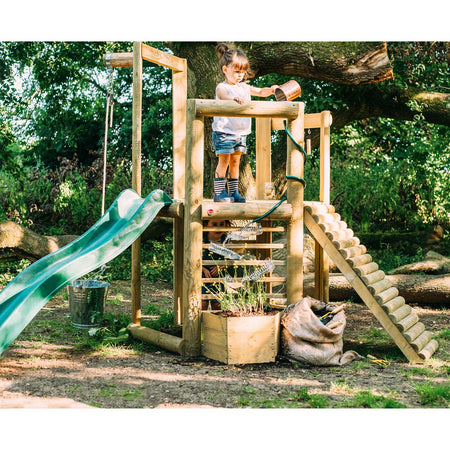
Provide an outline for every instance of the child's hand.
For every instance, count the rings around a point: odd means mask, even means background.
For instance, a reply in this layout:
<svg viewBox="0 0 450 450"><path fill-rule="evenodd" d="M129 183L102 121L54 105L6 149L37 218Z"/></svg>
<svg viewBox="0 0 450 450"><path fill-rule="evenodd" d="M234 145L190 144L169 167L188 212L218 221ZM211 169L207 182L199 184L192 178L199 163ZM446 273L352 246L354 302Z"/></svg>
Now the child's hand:
<svg viewBox="0 0 450 450"><path fill-rule="evenodd" d="M240 104L244 103L244 99L242 97L236 96L238 97L234 97L233 100Z"/></svg>
<svg viewBox="0 0 450 450"><path fill-rule="evenodd" d="M275 85L271 86L273 96L275 94L275 90L280 87L278 86L280 85Z"/></svg>

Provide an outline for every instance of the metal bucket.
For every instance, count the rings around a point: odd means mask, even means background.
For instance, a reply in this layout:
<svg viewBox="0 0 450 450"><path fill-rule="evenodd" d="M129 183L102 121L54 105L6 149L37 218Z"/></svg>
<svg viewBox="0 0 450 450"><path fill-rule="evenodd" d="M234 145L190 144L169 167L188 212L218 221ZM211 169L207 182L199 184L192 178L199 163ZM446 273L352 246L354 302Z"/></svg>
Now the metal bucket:
<svg viewBox="0 0 450 450"><path fill-rule="evenodd" d="M282 85L275 89L275 96L277 101L291 101L300 96L301 94L301 88L298 82L291 80L286 83Z"/></svg>
<svg viewBox="0 0 450 450"><path fill-rule="evenodd" d="M94 280L76 280L68 286L69 307L71 323L75 328L85 329L94 328L100 326L103 316L108 289L110 283Z"/></svg>

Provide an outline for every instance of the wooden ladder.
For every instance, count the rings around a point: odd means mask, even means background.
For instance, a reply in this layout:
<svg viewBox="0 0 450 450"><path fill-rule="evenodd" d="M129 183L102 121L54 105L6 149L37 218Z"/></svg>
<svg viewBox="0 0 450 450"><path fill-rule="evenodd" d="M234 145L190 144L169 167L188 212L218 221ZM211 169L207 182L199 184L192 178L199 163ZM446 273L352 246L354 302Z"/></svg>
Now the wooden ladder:
<svg viewBox="0 0 450 450"><path fill-rule="evenodd" d="M404 298L400 296L397 288L386 278L385 274L372 259L365 246L360 244L359 240L336 212L332 205L322 204L304 206L304 223L313 236L353 287L391 337L395 343L411 363L421 363L431 357L438 347L438 343L432 337L432 333L425 330L424 324L420 322L418 317L406 303Z"/></svg>
<svg viewBox="0 0 450 450"><path fill-rule="evenodd" d="M283 249L286 245L279 243L272 243L272 233L285 231L284 226L272 226L272 220L261 221L263 234L256 237L256 240L233 241L226 244L226 248L236 251L243 250L247 252L256 254L255 259L247 260L202 260L202 265L205 266L216 264L222 266L254 266L248 269L251 272L266 263L265 259L268 258L272 259L272 249ZM270 302L274 301L281 305L286 303L286 293L272 293L272 286L282 284L286 282L286 277L276 276L271 272L259 280L266 285L267 298ZM203 232L212 231L220 231L227 232L240 230L242 227L237 226L225 227L205 227L203 227ZM213 284L224 280L223 278L203 278L203 284ZM286 260L272 260L275 266L286 266ZM202 294L202 300L209 300L216 297L210 294ZM209 248L209 244L202 243L202 250ZM232 277L235 282L242 281L242 278L236 277Z"/></svg>

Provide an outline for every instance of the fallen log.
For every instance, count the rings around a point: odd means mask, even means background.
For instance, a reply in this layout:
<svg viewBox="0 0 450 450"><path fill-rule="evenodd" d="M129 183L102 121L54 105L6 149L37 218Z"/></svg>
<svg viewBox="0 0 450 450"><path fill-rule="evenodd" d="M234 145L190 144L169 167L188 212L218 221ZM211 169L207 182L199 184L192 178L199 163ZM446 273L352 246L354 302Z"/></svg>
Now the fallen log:
<svg viewBox="0 0 450 450"><path fill-rule="evenodd" d="M34 262L50 253L55 251L63 247L79 237L78 235L45 236L37 233L15 222L10 221L0 222L0 262L4 262L22 259L27 259ZM163 217L157 217L142 234L141 239L142 242L153 239L159 239L169 233L172 229L172 219Z"/></svg>
<svg viewBox="0 0 450 450"><path fill-rule="evenodd" d="M434 306L450 306L450 275L446 274L442 275L387 275L386 277L398 290L400 296L404 297L407 304L414 304ZM330 301L344 301L351 298L355 299L359 299L358 295L351 285L343 275L339 274L330 274L329 279L329 285ZM305 275L304 282L304 295L314 296L314 276L309 275Z"/></svg>

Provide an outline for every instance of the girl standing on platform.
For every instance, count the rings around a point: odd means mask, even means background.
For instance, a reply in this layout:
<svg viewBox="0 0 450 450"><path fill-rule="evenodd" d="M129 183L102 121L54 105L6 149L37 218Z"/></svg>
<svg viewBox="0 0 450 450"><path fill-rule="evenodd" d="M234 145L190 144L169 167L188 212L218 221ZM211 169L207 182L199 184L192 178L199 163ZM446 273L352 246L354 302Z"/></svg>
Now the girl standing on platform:
<svg viewBox="0 0 450 450"><path fill-rule="evenodd" d="M215 172L214 185L214 202L246 202L245 198L239 194L238 190L240 155L247 153L246 138L251 131L251 117L214 117L213 126L213 140L218 162ZM226 80L216 87L216 99L223 100L233 100L240 104L251 100L251 96L267 97L274 94L277 86L259 88L251 86L244 82L248 76L249 62L247 57L240 49L231 49L225 44L221 43L216 46L216 50L220 58L220 66ZM225 188L227 171L228 169L228 194Z"/></svg>

